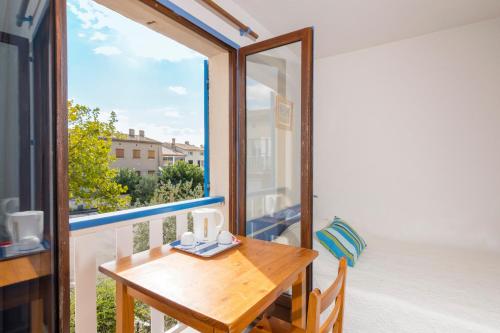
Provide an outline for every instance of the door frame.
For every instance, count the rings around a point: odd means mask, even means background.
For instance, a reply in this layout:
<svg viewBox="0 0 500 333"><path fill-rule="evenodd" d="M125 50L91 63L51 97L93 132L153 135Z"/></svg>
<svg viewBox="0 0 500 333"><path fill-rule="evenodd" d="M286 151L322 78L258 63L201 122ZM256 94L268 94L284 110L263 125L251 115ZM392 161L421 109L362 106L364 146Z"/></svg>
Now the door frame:
<svg viewBox="0 0 500 333"><path fill-rule="evenodd" d="M301 168L301 246L312 249L312 217L313 195L313 151L312 147L313 141L312 135L313 125L313 103L312 99L313 87L313 27L308 27L243 47L238 50L238 153L238 168L237 172L238 186L237 212L238 216L238 234L246 235L246 144L246 57L253 54L297 42L302 42L301 49L301 154L302 161ZM307 291L312 290L312 268L310 265L307 270Z"/></svg>

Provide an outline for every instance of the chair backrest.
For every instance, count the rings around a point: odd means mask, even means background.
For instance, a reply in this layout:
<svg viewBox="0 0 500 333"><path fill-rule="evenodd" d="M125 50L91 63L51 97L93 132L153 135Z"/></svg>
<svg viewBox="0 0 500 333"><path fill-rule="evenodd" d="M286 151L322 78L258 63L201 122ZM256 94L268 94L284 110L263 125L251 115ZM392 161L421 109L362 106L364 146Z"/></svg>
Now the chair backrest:
<svg viewBox="0 0 500 333"><path fill-rule="evenodd" d="M330 330L335 333L341 333L342 331L344 308L347 267L346 259L342 258L339 263L338 276L332 285L322 293L319 289L315 289L310 293L307 320L306 333L328 333ZM320 318L321 313L331 306L333 302L336 302L326 320L321 325Z"/></svg>

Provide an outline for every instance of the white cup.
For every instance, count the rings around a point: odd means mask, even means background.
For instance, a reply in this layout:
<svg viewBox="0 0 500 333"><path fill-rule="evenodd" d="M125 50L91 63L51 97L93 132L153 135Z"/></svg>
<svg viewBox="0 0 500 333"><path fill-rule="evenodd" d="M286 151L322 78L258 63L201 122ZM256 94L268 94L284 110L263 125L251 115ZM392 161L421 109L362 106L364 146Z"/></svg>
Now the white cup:
<svg viewBox="0 0 500 333"><path fill-rule="evenodd" d="M181 239L181 245L187 247L191 247L196 245L196 241L195 236L193 232L186 232L182 234Z"/></svg>
<svg viewBox="0 0 500 333"><path fill-rule="evenodd" d="M228 245L232 243L233 242L233 238L234 236L228 231L224 230L220 232L217 239L218 239L218 243L222 245Z"/></svg>

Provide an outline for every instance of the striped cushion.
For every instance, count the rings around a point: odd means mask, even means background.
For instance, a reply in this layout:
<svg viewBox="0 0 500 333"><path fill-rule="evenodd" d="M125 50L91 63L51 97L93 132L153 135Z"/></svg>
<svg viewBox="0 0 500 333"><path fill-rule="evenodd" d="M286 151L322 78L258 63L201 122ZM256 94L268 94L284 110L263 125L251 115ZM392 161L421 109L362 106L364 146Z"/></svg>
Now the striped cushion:
<svg viewBox="0 0 500 333"><path fill-rule="evenodd" d="M333 255L339 259L345 257L350 267L354 266L358 258L366 247L366 243L363 239L352 227L339 217L335 217L332 223L324 229L317 231L316 234L321 244L327 248Z"/></svg>

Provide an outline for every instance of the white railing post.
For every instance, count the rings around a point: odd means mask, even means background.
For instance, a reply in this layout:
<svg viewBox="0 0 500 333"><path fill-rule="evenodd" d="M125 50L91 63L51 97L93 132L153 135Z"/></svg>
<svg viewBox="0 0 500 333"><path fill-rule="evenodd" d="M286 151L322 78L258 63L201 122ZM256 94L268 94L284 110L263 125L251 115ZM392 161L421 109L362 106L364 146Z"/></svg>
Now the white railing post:
<svg viewBox="0 0 500 333"><path fill-rule="evenodd" d="M97 332L96 294L96 261L95 240L94 234L90 234L74 238L74 266L75 294L75 333L88 333Z"/></svg>
<svg viewBox="0 0 500 333"><path fill-rule="evenodd" d="M129 225L124 227L118 228L116 230L116 260L133 254L133 226Z"/></svg>
<svg viewBox="0 0 500 333"><path fill-rule="evenodd" d="M183 233L188 231L188 217L187 213L183 213L185 214L180 214L176 216L176 235L177 239L180 239Z"/></svg>
<svg viewBox="0 0 500 333"><path fill-rule="evenodd" d="M149 241L150 249L156 247L163 245L163 219L157 219L149 221ZM151 307L151 333L164 333L164 317L163 313Z"/></svg>

